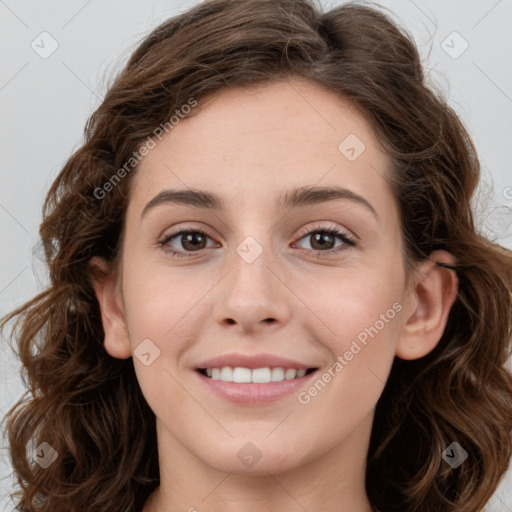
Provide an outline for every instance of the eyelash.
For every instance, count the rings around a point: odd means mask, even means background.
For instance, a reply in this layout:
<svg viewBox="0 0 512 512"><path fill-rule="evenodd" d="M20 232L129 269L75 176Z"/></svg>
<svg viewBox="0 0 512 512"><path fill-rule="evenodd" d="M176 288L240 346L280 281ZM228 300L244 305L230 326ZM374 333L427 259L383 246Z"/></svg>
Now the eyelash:
<svg viewBox="0 0 512 512"><path fill-rule="evenodd" d="M356 245L355 240L345 232L331 227L318 226L301 234L298 240L300 240L309 235L316 233L320 233L333 235L339 237L344 243L342 246L324 251L318 251L318 256L323 255L328 255L346 250L348 248ZM198 233L207 237L212 238L209 234L202 230L192 228L190 229L182 229L166 236L159 244L163 249L173 238L178 237L183 234ZM185 258L190 257L195 253L199 253L202 251L180 251L164 249L166 253L174 257ZM302 249L308 251L316 251L313 249Z"/></svg>

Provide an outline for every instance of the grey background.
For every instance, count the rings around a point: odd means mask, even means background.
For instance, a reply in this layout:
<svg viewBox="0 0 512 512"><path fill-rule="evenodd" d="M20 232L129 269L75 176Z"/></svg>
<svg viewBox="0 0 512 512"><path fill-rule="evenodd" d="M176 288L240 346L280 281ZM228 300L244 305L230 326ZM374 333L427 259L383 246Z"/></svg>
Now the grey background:
<svg viewBox="0 0 512 512"><path fill-rule="evenodd" d="M163 20L198 2L123 0L47 0L44 5L33 0L0 0L0 46L3 50L1 57L0 90L1 123L0 152L2 156L0 198L0 317L31 297L44 286L45 272L37 257L37 235L43 199L48 188L69 155L81 145L84 124L88 117L99 104L111 77L122 67L139 40ZM476 145L482 165L482 182L475 203L479 227L485 234L512 250L512 175L510 171L512 158L512 31L512 0L430 1L397 0L377 2L392 10L396 20L406 26L415 37L430 78L447 96L467 127ZM0 356L0 417L4 415L23 390L17 361L2 342ZM512 511L512 471L510 469L487 509L491 512ZM12 485L7 452L3 442L0 454L0 505L2 510L13 510L6 496ZM47 31L58 44L57 50L44 60L30 45L39 45L38 52L48 51L53 41L40 33ZM324 0L326 8L344 2ZM465 46L465 40L469 48L457 56Z"/></svg>

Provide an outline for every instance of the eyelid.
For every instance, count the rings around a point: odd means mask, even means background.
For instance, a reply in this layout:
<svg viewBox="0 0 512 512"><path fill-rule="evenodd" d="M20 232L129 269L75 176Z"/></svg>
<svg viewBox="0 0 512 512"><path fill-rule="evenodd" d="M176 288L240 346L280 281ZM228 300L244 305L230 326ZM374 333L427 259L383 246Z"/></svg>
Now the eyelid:
<svg viewBox="0 0 512 512"><path fill-rule="evenodd" d="M316 221L313 226L310 225L299 232L298 238L300 239L309 234L315 231L333 230L337 231L345 236L355 244L356 240L359 240L359 237L352 232L343 227L328 224L329 221Z"/></svg>
<svg viewBox="0 0 512 512"><path fill-rule="evenodd" d="M172 229L168 229L164 230L160 236L158 237L159 243L165 242L166 240L184 232L201 232L207 235L213 239L215 238L212 234L208 229L209 228L200 227L196 225L189 225L185 224L183 227L181 224L178 228Z"/></svg>
<svg viewBox="0 0 512 512"><path fill-rule="evenodd" d="M326 221L316 221L313 226L310 225L301 230L298 235L298 239L302 238L315 230L332 229L339 231L351 240L355 239L359 240L358 236L345 228L336 226L330 226L326 225ZM162 235L158 238L159 242L157 243L164 243L173 237L186 231L195 231L204 233L213 239L215 238L208 229L192 225L186 225L169 232L164 231Z"/></svg>

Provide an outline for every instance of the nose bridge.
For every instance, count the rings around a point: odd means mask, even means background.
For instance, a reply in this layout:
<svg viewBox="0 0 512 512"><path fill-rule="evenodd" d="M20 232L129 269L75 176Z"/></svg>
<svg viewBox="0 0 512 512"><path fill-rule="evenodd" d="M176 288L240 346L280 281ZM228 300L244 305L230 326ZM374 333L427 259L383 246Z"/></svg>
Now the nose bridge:
<svg viewBox="0 0 512 512"><path fill-rule="evenodd" d="M277 259L273 257L271 235L262 228L252 231L253 235L247 235L235 246L230 258L229 265L231 269L221 287L222 295L217 303L215 316L217 321L227 323L239 323L247 330L253 328L262 322L267 323L271 320L280 323L286 323L289 316L286 288L283 283L275 274L279 274Z"/></svg>

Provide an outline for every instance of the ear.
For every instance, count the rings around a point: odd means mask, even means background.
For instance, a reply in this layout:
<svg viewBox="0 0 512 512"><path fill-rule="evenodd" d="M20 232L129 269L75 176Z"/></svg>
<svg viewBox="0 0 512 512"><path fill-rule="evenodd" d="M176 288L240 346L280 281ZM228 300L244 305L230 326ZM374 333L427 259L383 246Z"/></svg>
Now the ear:
<svg viewBox="0 0 512 512"><path fill-rule="evenodd" d="M443 335L450 310L458 293L458 279L454 270L449 269L437 264L436 262L451 264L455 264L455 256L443 250L438 250L431 253L430 258L421 264L418 274L414 278L413 288L409 293L407 303L407 315L406 322L396 348L396 356L402 359L409 360L421 358L433 350Z"/></svg>
<svg viewBox="0 0 512 512"><path fill-rule="evenodd" d="M109 271L107 263L102 259L98 257L93 257L90 262L90 275L97 299L99 303L103 327L105 335L104 344L106 351L113 357L121 359L126 359L132 355L132 349L129 341L125 318L118 273Z"/></svg>

